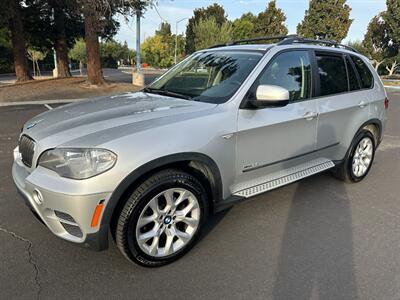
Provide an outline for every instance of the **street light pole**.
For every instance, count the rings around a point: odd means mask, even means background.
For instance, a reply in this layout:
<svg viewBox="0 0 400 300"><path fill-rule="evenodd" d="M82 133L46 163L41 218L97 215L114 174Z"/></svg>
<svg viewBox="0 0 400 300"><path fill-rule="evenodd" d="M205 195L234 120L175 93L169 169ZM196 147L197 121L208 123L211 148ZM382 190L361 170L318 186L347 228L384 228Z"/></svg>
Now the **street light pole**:
<svg viewBox="0 0 400 300"><path fill-rule="evenodd" d="M176 22L176 27L175 42L174 58L174 64L178 63L177 62L177 41L178 41L177 37L178 33L178 23L179 23L184 20L188 19L190 19L186 17L181 19Z"/></svg>

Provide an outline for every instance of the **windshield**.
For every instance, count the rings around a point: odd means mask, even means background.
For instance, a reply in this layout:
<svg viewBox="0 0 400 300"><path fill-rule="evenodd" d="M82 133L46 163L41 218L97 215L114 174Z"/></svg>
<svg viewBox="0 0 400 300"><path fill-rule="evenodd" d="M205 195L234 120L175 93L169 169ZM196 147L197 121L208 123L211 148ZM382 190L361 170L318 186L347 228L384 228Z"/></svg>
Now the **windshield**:
<svg viewBox="0 0 400 300"><path fill-rule="evenodd" d="M207 52L196 53L176 66L144 90L146 92L163 94L192 100L219 104L227 101L238 89L262 57L264 53L253 51L211 51Z"/></svg>

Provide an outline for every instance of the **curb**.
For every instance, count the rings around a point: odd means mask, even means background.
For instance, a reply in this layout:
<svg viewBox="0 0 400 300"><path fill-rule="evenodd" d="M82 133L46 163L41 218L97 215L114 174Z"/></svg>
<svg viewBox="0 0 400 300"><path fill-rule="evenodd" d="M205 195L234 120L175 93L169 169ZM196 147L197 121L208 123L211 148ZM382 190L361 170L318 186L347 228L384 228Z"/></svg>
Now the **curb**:
<svg viewBox="0 0 400 300"><path fill-rule="evenodd" d="M28 101L5 102L0 103L0 107L14 106L31 105L36 105L55 104L59 104L77 102L84 101L88 99L89 98L81 98L77 99L62 99L48 100Z"/></svg>

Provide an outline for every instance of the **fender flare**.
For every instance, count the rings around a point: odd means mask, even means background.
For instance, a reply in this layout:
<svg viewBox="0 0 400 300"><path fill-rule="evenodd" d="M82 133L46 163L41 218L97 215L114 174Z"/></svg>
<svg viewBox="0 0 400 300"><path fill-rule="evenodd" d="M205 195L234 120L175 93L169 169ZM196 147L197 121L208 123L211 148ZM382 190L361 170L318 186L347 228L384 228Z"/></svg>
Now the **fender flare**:
<svg viewBox="0 0 400 300"><path fill-rule="evenodd" d="M101 219L101 227L110 225L111 218L118 203L125 192L128 188L144 175L154 170L170 164L188 161L196 161L205 164L210 170L213 177L210 183L213 196L213 201L222 199L222 178L218 167L214 160L205 154L193 152L187 152L183 153L180 153L164 156L148 162L133 171L122 180L113 192L106 206Z"/></svg>
<svg viewBox="0 0 400 300"><path fill-rule="evenodd" d="M373 118L363 123L358 129L355 133L354 137L353 138L359 133L362 129L363 128L369 125L376 125L378 129L377 145L376 145L377 147L382 139L382 132L383 126L381 120L377 119L378 118Z"/></svg>
<svg viewBox="0 0 400 300"><path fill-rule="evenodd" d="M164 156L148 162L133 171L129 174L121 181L113 192L103 212L98 232L92 234L88 234L85 242L85 246L98 251L104 250L108 248L108 236L111 220L114 212L120 200L129 187L140 179L144 175L158 168L161 168L170 164L188 161L193 161L205 164L209 169L213 177L210 182L213 199L213 203L221 199L223 194L222 178L218 167L214 160L205 154L194 152L185 152Z"/></svg>

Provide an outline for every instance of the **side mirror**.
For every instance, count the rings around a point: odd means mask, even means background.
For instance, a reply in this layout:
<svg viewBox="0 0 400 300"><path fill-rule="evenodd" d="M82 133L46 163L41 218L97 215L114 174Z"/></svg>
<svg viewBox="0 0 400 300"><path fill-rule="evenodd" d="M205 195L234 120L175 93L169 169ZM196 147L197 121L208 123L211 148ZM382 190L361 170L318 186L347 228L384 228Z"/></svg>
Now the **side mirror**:
<svg viewBox="0 0 400 300"><path fill-rule="evenodd" d="M269 107L281 107L286 106L289 102L289 91L282 87L274 85L259 85L256 91L256 100L250 100L250 102L253 106L258 108Z"/></svg>

